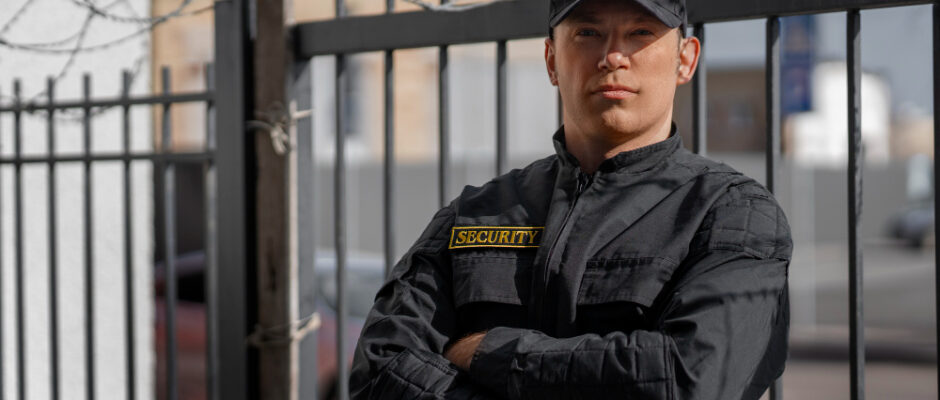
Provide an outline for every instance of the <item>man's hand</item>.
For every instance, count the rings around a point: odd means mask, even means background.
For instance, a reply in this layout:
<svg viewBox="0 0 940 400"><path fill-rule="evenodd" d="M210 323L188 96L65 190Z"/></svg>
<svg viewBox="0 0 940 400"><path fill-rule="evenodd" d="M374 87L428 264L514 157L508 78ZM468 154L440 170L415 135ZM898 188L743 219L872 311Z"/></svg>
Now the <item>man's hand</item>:
<svg viewBox="0 0 940 400"><path fill-rule="evenodd" d="M462 370L468 371L474 354L479 344L485 336L486 332L479 332L467 336L459 340L446 350L444 356Z"/></svg>

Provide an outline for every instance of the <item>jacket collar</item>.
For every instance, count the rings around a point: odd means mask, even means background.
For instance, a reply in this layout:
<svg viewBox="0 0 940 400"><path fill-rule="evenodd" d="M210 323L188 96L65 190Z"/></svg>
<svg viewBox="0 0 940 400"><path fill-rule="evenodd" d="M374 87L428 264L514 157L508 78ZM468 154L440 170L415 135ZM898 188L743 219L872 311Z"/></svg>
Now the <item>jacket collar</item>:
<svg viewBox="0 0 940 400"><path fill-rule="evenodd" d="M633 150L622 152L602 162L597 170L605 173L614 172L639 172L647 170L655 166L682 146L682 141L674 122L671 128L670 136L665 140ZM553 136L554 147L559 158L565 166L575 168L579 167L579 161L566 149L564 126L561 126Z"/></svg>

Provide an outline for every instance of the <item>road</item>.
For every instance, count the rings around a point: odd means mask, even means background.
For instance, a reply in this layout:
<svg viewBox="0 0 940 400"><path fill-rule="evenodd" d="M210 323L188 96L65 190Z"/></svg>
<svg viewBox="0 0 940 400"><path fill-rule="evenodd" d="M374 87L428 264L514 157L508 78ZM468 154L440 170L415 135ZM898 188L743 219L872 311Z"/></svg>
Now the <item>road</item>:
<svg viewBox="0 0 940 400"><path fill-rule="evenodd" d="M867 346L866 399L937 399L934 246L915 249L894 242L874 240L866 242L863 255L865 336ZM846 245L824 245L810 246L797 244L790 272L792 320L791 329L791 358L784 376L784 398L806 400L817 399L836 400L849 398L848 333L848 258Z"/></svg>
<svg viewBox="0 0 940 400"><path fill-rule="evenodd" d="M870 363L866 366L866 398L876 400L918 400L937 399L937 370L934 365L922 364ZM810 400L849 400L849 367L847 362L798 360L792 360L788 365L783 380L784 390L783 397L787 399ZM766 394L762 399L769 399Z"/></svg>
<svg viewBox="0 0 940 400"><path fill-rule="evenodd" d="M916 341L932 345L936 339L934 272L934 247L915 249L888 241L870 241L865 243L863 256L864 312L866 328L872 331L873 341L890 340L895 337L902 342ZM847 335L848 313L848 260L846 247L837 245L821 245L810 248L798 244L790 269L792 323L797 339L802 339L815 329L824 338L840 331Z"/></svg>

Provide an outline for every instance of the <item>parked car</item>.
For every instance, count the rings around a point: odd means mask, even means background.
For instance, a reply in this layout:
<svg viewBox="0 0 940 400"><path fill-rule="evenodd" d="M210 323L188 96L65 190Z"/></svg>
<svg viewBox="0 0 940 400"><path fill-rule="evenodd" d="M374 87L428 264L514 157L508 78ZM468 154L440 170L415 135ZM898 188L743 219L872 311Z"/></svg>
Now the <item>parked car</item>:
<svg viewBox="0 0 940 400"><path fill-rule="evenodd" d="M201 400L207 398L206 347L207 343L204 283L205 257L201 251L178 256L176 260L177 280L176 336L177 340L177 372L179 398L185 400ZM317 256L314 275L316 282L316 307L321 325L311 335L315 335L317 342L317 388L320 399L337 399L337 309L336 260L332 252L320 251ZM348 316L345 329L347 365L351 365L352 355L366 316L372 305L374 297L384 281L384 261L382 257L368 254L351 254L347 259L347 292ZM165 278L163 263L157 263L155 271L154 285L155 289L155 336L157 398L165 398L166 378Z"/></svg>
<svg viewBox="0 0 940 400"><path fill-rule="evenodd" d="M911 246L917 248L921 247L934 239L934 208L932 202L917 203L906 207L898 211L889 219L887 228L889 236L893 238L902 240Z"/></svg>

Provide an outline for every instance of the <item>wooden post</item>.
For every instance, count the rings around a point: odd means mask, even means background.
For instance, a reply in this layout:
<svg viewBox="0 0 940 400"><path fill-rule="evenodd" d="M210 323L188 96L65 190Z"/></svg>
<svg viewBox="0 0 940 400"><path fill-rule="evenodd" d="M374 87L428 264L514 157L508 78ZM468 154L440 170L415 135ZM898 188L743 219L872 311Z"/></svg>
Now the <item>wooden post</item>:
<svg viewBox="0 0 940 400"><path fill-rule="evenodd" d="M264 335L254 335L259 349L259 397L268 400L297 400L297 344L288 339L293 331L294 310L293 285L297 284L295 266L289 255L291 239L290 223L291 219L289 165L290 147L279 147L268 132L254 129L257 166L256 177L257 278L258 324ZM254 75L256 114L250 118L273 124L289 120L288 94L286 90L292 59L287 40L288 34L287 24L290 17L290 0L257 0L256 12L257 32L254 48Z"/></svg>

